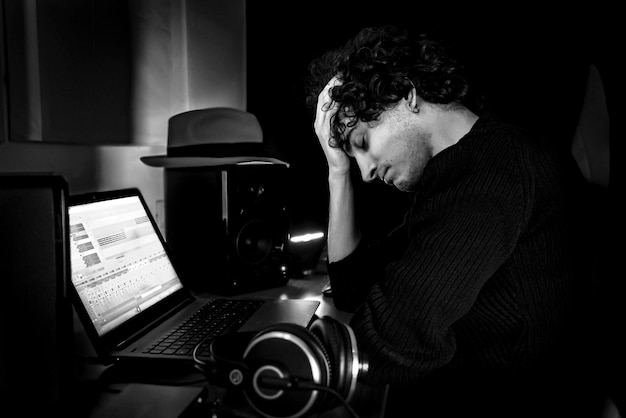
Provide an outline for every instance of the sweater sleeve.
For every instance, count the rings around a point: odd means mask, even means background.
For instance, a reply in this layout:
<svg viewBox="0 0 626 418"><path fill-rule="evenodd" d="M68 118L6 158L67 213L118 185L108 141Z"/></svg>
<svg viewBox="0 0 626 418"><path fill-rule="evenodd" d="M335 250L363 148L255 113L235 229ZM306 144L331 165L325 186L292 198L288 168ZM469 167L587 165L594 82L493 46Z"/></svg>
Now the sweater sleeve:
<svg viewBox="0 0 626 418"><path fill-rule="evenodd" d="M416 200L406 231L407 247L400 257L386 265L383 280L368 279L369 290L353 316L351 323L360 345L365 349L370 360L369 378L374 382L401 383L413 383L451 362L456 352L457 342L453 325L471 309L484 285L494 274L512 252L528 215L532 189L514 162L500 155L485 153L484 160L464 171L450 178L439 176L437 184ZM352 266L360 265L359 272L377 272L376 268L368 269L375 257L364 251L356 254L349 262ZM447 165L448 155L440 157L437 163ZM439 187L443 181L446 187Z"/></svg>
<svg viewBox="0 0 626 418"><path fill-rule="evenodd" d="M379 240L373 241L366 240L360 243L353 253L342 260L327 264L328 273L333 291L333 298L334 304L337 309L353 313L366 299L374 283L384 278L386 265L397 257L404 245L406 233L405 228L407 223L403 224L387 236Z"/></svg>

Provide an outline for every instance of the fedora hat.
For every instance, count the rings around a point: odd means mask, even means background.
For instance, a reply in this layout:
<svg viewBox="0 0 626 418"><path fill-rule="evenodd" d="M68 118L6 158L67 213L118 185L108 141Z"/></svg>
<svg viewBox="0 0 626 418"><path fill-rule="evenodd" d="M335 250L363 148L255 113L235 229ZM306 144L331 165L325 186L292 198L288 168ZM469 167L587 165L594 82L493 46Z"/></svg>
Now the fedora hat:
<svg viewBox="0 0 626 418"><path fill-rule="evenodd" d="M263 135L261 127L257 119L253 114L237 109L225 107L217 107L184 112L170 117L168 124L167 155L144 156L139 159L148 166L170 168L210 167L243 164L278 164L289 165L284 161L268 156L263 148Z"/></svg>

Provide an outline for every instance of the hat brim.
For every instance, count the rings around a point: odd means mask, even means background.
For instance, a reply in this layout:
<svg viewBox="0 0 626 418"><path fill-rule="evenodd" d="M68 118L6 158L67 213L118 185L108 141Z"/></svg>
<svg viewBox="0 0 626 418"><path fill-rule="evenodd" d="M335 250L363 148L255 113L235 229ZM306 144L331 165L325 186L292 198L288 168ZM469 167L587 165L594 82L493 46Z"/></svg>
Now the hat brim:
<svg viewBox="0 0 626 418"><path fill-rule="evenodd" d="M158 155L154 156L148 156L140 157L140 160L145 164L152 167L175 168L214 167L237 165L255 165L276 164L290 166L287 162L271 157L249 156L212 157L169 157L166 155Z"/></svg>

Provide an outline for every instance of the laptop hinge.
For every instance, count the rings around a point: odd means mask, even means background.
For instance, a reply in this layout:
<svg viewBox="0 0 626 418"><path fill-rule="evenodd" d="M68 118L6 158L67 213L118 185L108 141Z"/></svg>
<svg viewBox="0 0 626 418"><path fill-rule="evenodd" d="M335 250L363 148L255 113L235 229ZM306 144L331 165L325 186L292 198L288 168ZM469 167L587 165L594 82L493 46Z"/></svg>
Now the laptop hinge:
<svg viewBox="0 0 626 418"><path fill-rule="evenodd" d="M190 297L183 300L179 303L175 305L170 309L165 312L152 320L149 324L125 340L119 343L115 347L117 350L122 349L131 344L157 327L163 323L164 319L172 315L173 312L179 311L185 306L192 303L196 298Z"/></svg>

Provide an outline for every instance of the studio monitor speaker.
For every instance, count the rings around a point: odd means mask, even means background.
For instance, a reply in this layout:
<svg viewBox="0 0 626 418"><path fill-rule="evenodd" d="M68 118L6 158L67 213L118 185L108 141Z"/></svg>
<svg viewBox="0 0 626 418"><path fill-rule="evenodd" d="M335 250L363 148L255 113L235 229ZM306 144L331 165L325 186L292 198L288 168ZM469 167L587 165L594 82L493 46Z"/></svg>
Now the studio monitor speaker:
<svg viewBox="0 0 626 418"><path fill-rule="evenodd" d="M284 285L287 281L287 250L289 231L289 217L287 207L287 185L288 166L275 164L235 165L222 167L178 168L165 170L165 222L166 240L176 267L182 279L192 290L205 291L221 294L237 294Z"/></svg>
<svg viewBox="0 0 626 418"><path fill-rule="evenodd" d="M65 286L69 277L69 261L67 237L66 208L67 184L63 178L55 175L35 174L0 174L0 248L2 292L2 302L0 306L0 329L2 341L0 345L0 403L3 411L25 411L52 414L63 410L71 376L72 330L72 316L71 305L66 297Z"/></svg>

